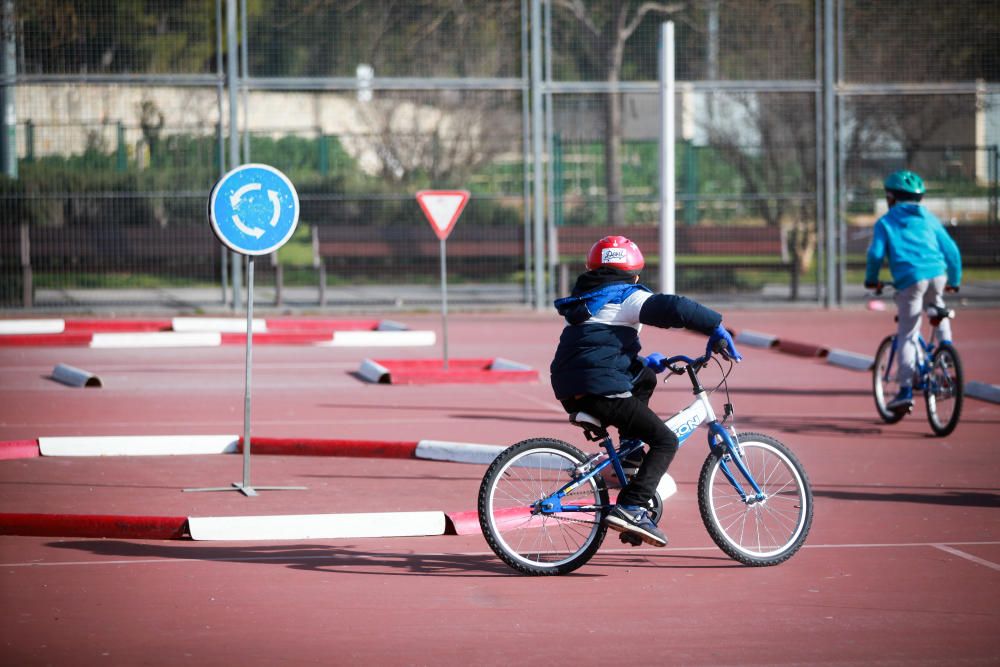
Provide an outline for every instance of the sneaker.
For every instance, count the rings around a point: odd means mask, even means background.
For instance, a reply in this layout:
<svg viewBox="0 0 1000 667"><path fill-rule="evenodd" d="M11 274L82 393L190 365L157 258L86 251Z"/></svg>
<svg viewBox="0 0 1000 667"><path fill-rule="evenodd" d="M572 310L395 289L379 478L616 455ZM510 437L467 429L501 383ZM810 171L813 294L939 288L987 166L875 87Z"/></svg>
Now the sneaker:
<svg viewBox="0 0 1000 667"><path fill-rule="evenodd" d="M615 505L604 519L604 523L611 529L621 532L633 533L645 542L654 546L661 547L667 546L667 538L649 517L646 509L638 506L620 505Z"/></svg>
<svg viewBox="0 0 1000 667"><path fill-rule="evenodd" d="M900 388L899 393L890 401L886 405L886 409L894 411L902 411L907 410L913 406L913 395L912 388L905 386Z"/></svg>

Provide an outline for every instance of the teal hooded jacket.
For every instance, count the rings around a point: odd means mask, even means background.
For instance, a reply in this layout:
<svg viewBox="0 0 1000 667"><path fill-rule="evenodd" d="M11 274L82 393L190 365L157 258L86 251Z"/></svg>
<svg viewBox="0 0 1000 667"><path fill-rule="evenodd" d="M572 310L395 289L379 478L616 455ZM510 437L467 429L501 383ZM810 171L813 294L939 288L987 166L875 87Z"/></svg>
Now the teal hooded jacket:
<svg viewBox="0 0 1000 667"><path fill-rule="evenodd" d="M902 290L919 281L933 278L946 273L948 286L960 286L962 269L960 251L940 221L923 206L913 202L900 202L895 205L875 223L873 238L867 252L865 284L878 283L878 275L884 260L888 256L890 272L897 290Z"/></svg>

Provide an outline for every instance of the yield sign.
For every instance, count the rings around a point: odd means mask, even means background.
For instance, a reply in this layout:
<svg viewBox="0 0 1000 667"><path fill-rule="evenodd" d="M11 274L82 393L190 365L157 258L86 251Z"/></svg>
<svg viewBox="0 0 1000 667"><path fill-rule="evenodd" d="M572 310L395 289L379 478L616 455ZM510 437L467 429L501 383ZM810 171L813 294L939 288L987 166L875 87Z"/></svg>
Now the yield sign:
<svg viewBox="0 0 1000 667"><path fill-rule="evenodd" d="M448 237L464 208L470 195L468 191L427 191L416 192L416 199L439 239L443 241Z"/></svg>

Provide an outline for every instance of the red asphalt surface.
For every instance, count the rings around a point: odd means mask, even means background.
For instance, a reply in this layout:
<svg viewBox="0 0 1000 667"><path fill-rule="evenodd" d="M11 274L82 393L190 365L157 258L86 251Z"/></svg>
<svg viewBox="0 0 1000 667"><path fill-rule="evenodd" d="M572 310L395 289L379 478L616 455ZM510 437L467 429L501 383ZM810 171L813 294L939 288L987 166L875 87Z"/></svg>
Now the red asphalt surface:
<svg viewBox="0 0 1000 667"><path fill-rule="evenodd" d="M626 548L612 535L589 565L566 577L532 578L515 574L491 553L481 535L250 543L0 536L0 654L7 665L349 665L512 665L587 664L782 665L1000 665L1000 405L967 398L961 424L948 438L932 438L922 405L896 426L881 423L872 406L869 374L835 367L822 360L744 346L745 361L732 373L730 386L739 430L771 433L794 449L811 477L816 498L815 517L807 545L779 567L752 569L731 561L712 544L697 513L696 478L707 448L696 435L683 447L671 469L680 491L666 503L667 549ZM450 316L449 357L504 357L541 370L542 382L477 385L380 385L364 383L355 374L363 357L441 358L441 346L378 350L278 345L253 349L252 437L337 438L401 441L432 439L505 445L529 437L552 436L589 448L554 400L544 378L561 324L553 314L517 313ZM419 460L253 455L251 484L308 486L306 491L263 491L253 499L234 491L185 493L183 489L225 486L242 478L241 455L17 459L0 461L0 512L155 516L218 516L474 509L484 466ZM30 440L40 436L243 434L244 349L226 348L124 350L54 347L0 348L0 441ZM870 355L892 325L891 312L748 310L727 312L727 326ZM954 327L968 379L1000 385L1000 310L964 309ZM645 329L645 351L696 354L705 341L699 335ZM58 362L100 375L104 388L72 388L47 379ZM689 388L677 377L659 389L652 403L667 416L688 402ZM414 329L440 329L439 315L394 316Z"/></svg>

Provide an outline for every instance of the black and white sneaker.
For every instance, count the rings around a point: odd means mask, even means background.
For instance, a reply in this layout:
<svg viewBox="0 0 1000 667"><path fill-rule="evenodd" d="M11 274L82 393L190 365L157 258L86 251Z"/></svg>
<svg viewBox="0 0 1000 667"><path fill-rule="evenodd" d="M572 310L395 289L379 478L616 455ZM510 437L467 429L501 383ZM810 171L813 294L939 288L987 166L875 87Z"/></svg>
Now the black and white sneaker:
<svg viewBox="0 0 1000 667"><path fill-rule="evenodd" d="M666 547L668 542L666 537L649 517L647 509L639 506L621 505L615 505L604 519L604 524L613 530L635 534L643 541L651 545L659 547Z"/></svg>

